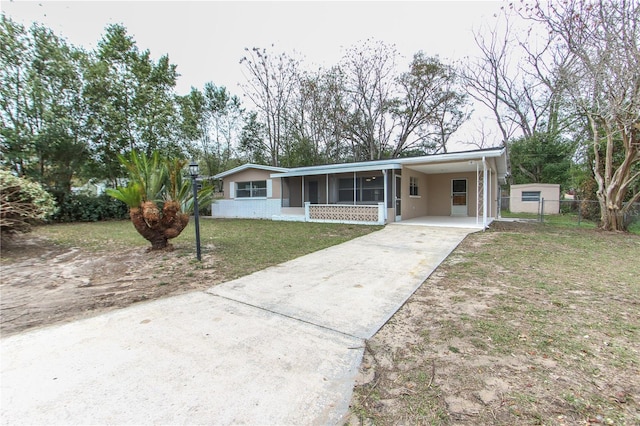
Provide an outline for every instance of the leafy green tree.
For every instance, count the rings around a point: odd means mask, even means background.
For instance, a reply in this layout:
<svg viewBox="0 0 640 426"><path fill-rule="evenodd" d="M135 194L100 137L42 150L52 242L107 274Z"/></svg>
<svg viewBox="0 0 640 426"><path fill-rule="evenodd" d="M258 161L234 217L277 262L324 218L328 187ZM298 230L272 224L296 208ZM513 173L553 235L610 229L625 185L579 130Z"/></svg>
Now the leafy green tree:
<svg viewBox="0 0 640 426"><path fill-rule="evenodd" d="M188 95L176 97L180 113L180 134L191 144L187 149L193 158L199 158L204 165L203 173L213 175L228 168L229 163L235 155L235 151L238 146L242 127L244 112L238 97L230 94L225 87L218 87L211 83L205 83L204 93L193 87Z"/></svg>
<svg viewBox="0 0 640 426"><path fill-rule="evenodd" d="M162 56L156 64L151 60L149 51L140 52L134 40L122 25L109 25L99 43L96 51L87 65L84 77L86 81L84 97L89 113L88 126L91 133L94 166L93 173L96 177L108 179L115 184L123 174L117 155L124 155L135 150L144 151L148 156L155 150L160 149L170 155L182 154L183 148L177 142L175 134L176 110L174 91L177 75L176 66L169 62L168 57Z"/></svg>
<svg viewBox="0 0 640 426"><path fill-rule="evenodd" d="M241 132L240 143L240 150L244 155L246 161L256 164L262 164L266 165L270 162L269 159L268 148L265 143L265 127L258 119L258 115L254 112L250 112L247 117Z"/></svg>
<svg viewBox="0 0 640 426"><path fill-rule="evenodd" d="M56 204L53 198L40 184L21 177L16 176L9 171L0 169L0 234L4 237L10 236L14 234L28 232L31 228L32 224L44 220L56 212Z"/></svg>
<svg viewBox="0 0 640 426"><path fill-rule="evenodd" d="M34 146L27 122L27 90L28 68L31 56L29 35L23 26L15 23L3 14L0 19L0 101L2 126L0 130L2 149L0 153L3 165L21 176L25 175L31 164L30 158L33 156Z"/></svg>
<svg viewBox="0 0 640 426"><path fill-rule="evenodd" d="M2 119L2 163L19 174L32 177L48 187L60 192L69 192L72 180L87 158L87 139L84 131L85 113L81 97L82 89L81 64L85 54L68 44L45 27L35 24L29 31L3 16L0 28L1 52L0 56L1 104L0 115Z"/></svg>
<svg viewBox="0 0 640 426"><path fill-rule="evenodd" d="M532 183L547 183L560 184L562 188L568 189L571 184L571 178L572 156L575 151L575 145L546 133L535 133L530 137L523 137L516 139L509 143L513 182L517 184Z"/></svg>
<svg viewBox="0 0 640 426"><path fill-rule="evenodd" d="M128 156L118 155L119 160L128 172L129 180L127 186L107 190L107 194L127 204L132 222L136 230L152 244L150 250L172 249L167 240L177 237L187 225L189 220L188 212L193 212L193 202L191 180L182 178L186 161L164 157L157 151L148 156L143 152L133 150ZM199 191L198 199L203 205L211 201L212 187L205 187Z"/></svg>
<svg viewBox="0 0 640 426"><path fill-rule="evenodd" d="M72 180L88 158L88 144L84 128L86 117L81 98L82 92L81 63L84 57L84 53L68 46L48 29L37 26L32 29L34 44L34 55L30 73L31 108L29 113L35 138L35 153L39 161L38 173L40 181L59 192L70 193Z"/></svg>

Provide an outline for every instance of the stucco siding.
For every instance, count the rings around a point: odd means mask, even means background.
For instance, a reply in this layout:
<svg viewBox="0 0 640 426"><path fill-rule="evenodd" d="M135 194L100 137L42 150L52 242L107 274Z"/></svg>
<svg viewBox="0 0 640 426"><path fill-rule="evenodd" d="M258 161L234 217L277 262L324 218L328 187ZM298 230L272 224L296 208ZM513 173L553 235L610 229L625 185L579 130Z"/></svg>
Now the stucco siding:
<svg viewBox="0 0 640 426"><path fill-rule="evenodd" d="M430 191L428 185L428 176L422 173L408 169L402 171L402 188L401 192L402 196L402 219L405 220L428 215L429 202L431 202L430 195ZM415 178L417 181L417 185L418 195L410 195L410 186L411 178Z"/></svg>
<svg viewBox="0 0 640 426"><path fill-rule="evenodd" d="M267 181L271 180L271 188L270 199L281 199L281 189L280 178L271 179L270 175L272 172L264 170L252 169L247 169L225 177L223 183L224 199L235 199L235 190L232 186L239 182L258 181L266 180Z"/></svg>
<svg viewBox="0 0 640 426"><path fill-rule="evenodd" d="M427 215L432 216L451 216L452 179L467 179L467 216L476 216L477 193L477 183L475 173L453 173L449 174L428 175L429 201Z"/></svg>
<svg viewBox="0 0 640 426"><path fill-rule="evenodd" d="M511 185L510 190L510 197L509 204L511 212L522 213L539 213L541 203L537 200L533 201L523 200L523 193L540 192L540 199L544 199L544 214L558 214L560 210L560 185L556 184L548 184L534 183L532 184L527 184Z"/></svg>

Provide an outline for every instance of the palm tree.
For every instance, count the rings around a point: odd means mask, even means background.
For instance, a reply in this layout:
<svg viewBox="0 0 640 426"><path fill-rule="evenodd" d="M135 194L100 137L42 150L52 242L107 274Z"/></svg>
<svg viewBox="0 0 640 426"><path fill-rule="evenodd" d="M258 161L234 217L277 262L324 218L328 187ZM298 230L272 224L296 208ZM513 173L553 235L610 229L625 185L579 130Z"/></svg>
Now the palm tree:
<svg viewBox="0 0 640 426"><path fill-rule="evenodd" d="M191 181L183 178L182 172L187 162L181 159L175 159L163 158L158 151L154 151L150 157L145 154L132 151L129 157L120 155L119 159L128 171L129 179L127 186L107 190L108 195L122 201L128 205L131 219L136 230L152 244L150 250L160 250L173 248L167 240L177 237L187 225L189 220L189 214L193 209L193 200L191 188ZM212 187L205 187L199 193L199 199L205 202L211 197Z"/></svg>

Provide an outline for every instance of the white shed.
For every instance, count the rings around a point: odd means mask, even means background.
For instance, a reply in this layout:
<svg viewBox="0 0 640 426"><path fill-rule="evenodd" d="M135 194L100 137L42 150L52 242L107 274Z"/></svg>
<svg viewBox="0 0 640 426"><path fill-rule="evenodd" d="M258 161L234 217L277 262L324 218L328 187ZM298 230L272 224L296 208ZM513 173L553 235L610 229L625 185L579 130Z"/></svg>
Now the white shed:
<svg viewBox="0 0 640 426"><path fill-rule="evenodd" d="M510 199L509 201L510 211L514 213L540 213L541 204L544 199L544 214L559 214L560 210L560 184L555 184L533 183L529 184L510 185Z"/></svg>

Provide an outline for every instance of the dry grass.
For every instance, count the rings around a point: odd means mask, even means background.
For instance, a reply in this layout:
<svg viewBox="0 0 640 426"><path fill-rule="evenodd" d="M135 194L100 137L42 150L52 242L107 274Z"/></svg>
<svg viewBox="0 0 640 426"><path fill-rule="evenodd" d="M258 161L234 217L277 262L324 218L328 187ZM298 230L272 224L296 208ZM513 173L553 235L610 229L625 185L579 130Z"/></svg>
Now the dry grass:
<svg viewBox="0 0 640 426"><path fill-rule="evenodd" d="M377 335L369 343L362 369L362 384L356 387L352 405L351 424L527 424L570 425L599 424L636 425L640 420L640 236L538 225L496 225L492 231L470 235Z"/></svg>

